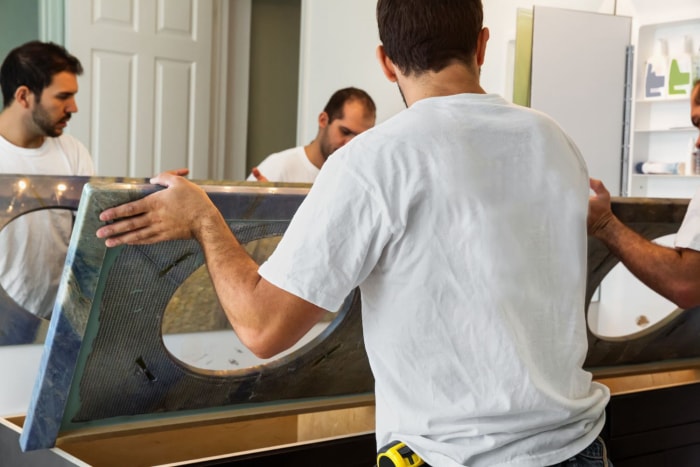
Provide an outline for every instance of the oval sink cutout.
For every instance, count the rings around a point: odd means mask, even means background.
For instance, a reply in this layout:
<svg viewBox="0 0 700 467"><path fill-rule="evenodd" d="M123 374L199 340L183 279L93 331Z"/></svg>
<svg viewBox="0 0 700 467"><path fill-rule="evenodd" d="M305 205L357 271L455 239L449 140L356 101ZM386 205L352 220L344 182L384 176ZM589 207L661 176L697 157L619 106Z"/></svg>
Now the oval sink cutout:
<svg viewBox="0 0 700 467"><path fill-rule="evenodd" d="M293 347L270 359L259 359L242 344L230 325L218 301L207 267L203 265L187 278L172 297L163 315L162 329L164 345L173 357L186 365L197 369L227 371L243 370L260 365L272 363L299 349L322 333L336 317L337 313L327 313L323 320L316 325ZM281 239L281 235L251 241L243 246L259 265L267 259Z"/></svg>
<svg viewBox="0 0 700 467"><path fill-rule="evenodd" d="M599 288L594 295L588 309L588 325L591 332L600 339L607 340L628 340L637 338L659 328L683 311L677 307L674 303L655 292L640 281L620 262L614 266L601 283ZM673 247L676 234L672 234L656 238L654 242L666 246Z"/></svg>

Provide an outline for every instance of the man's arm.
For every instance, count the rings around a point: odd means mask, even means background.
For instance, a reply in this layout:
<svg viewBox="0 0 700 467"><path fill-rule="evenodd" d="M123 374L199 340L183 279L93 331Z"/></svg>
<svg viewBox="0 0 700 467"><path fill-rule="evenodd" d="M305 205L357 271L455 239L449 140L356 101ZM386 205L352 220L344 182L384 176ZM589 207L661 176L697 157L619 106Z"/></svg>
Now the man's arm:
<svg viewBox="0 0 700 467"><path fill-rule="evenodd" d="M163 174L151 179L152 183L163 185L166 189L152 194L140 200L106 210L100 216L101 221L115 221L97 230L97 236L106 239L106 245L110 247L126 244L147 244L168 240L194 238L199 242L204 252L207 266L220 302L234 330L243 343L258 357L268 358L292 346L315 324L323 317L325 310L269 283L258 274L258 266L240 245L224 220L220 212L201 188L179 176L188 173L182 170Z"/></svg>
<svg viewBox="0 0 700 467"><path fill-rule="evenodd" d="M590 185L596 195L590 196L588 218L588 233L603 242L613 254L617 256L630 271L649 287L670 300L682 308L689 308L700 304L700 252L690 249L665 247L649 241L622 223L611 211L610 194L600 180L590 179Z"/></svg>

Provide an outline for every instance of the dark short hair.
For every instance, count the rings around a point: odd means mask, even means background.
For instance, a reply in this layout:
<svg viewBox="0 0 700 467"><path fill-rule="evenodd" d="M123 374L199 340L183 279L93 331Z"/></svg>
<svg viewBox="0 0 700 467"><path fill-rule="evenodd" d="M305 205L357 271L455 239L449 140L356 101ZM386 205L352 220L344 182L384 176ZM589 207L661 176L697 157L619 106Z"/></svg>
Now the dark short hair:
<svg viewBox="0 0 700 467"><path fill-rule="evenodd" d="M458 61L470 65L476 51L478 36L483 27L483 8L481 0L379 0L376 9L379 37L386 54L405 76L418 75L429 71L438 72L454 61Z"/></svg>
<svg viewBox="0 0 700 467"><path fill-rule="evenodd" d="M346 102L358 100L363 104L367 112L376 117L376 107L374 102L368 93L360 89L352 87L349 87L338 90L333 94L324 108L324 112L329 116L329 123L336 119L343 119L343 109Z"/></svg>
<svg viewBox="0 0 700 467"><path fill-rule="evenodd" d="M50 85L54 76L58 73L67 71L76 75L82 74L83 70L81 63L76 57L67 52L65 48L52 42L30 41L10 51L0 68L0 85L3 97L4 107L8 107L13 100L16 90L21 86L27 86L34 95L38 98L46 87Z"/></svg>

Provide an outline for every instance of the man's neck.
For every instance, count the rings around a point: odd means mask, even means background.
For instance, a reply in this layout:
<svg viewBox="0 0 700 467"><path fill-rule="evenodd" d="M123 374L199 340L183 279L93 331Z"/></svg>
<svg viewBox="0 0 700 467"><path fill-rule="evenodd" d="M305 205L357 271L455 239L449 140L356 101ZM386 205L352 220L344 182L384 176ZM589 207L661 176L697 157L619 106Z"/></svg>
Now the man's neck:
<svg viewBox="0 0 700 467"><path fill-rule="evenodd" d="M414 103L425 98L447 96L466 93L481 94L485 94L484 89L480 86L478 72L472 71L464 65L456 63L449 65L440 71L436 72L429 71L425 72L418 76L398 76L398 83L402 91L408 108Z"/></svg>
<svg viewBox="0 0 700 467"><path fill-rule="evenodd" d="M17 115L13 115L10 109L5 109L0 114L0 136L12 144L22 148L32 149L41 147L45 140L45 136L38 134L34 134L25 130L22 123L21 116Z"/></svg>
<svg viewBox="0 0 700 467"><path fill-rule="evenodd" d="M304 149L306 156L311 163L320 170L324 162L320 146L319 135L310 143L304 147Z"/></svg>

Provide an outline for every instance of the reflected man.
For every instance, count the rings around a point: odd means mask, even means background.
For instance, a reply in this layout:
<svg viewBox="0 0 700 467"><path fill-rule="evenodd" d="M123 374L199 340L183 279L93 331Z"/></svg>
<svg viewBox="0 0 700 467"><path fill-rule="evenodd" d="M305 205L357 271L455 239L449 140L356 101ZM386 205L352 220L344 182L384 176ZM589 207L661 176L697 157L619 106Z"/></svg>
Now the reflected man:
<svg viewBox="0 0 700 467"><path fill-rule="evenodd" d="M258 166L253 168L248 180L256 181L313 183L322 166L332 153L346 144L356 136L374 126L376 117L376 107L371 97L363 90L351 86L337 91L333 94L318 118L318 130L316 138L306 146L300 146L269 155Z"/></svg>
<svg viewBox="0 0 700 467"><path fill-rule="evenodd" d="M78 112L75 96L78 91L77 76L83 72L80 61L59 45L37 41L32 41L11 50L0 67L0 82L3 98L3 108L0 114L0 172L27 175L92 175L94 171L91 157L84 145L64 131L73 113ZM16 219L0 232L0 284L17 303L40 317L47 317L51 313L70 238L74 214L63 209L31 213ZM18 186L17 196L26 196Z"/></svg>
<svg viewBox="0 0 700 467"><path fill-rule="evenodd" d="M688 207L687 212L675 239L675 248L669 248L655 243L646 239L625 225L612 213L610 194L601 181L596 179L590 179L590 186L594 193L589 199L588 231L590 235L602 241L609 249L635 276L652 289L682 308L689 308L700 304L700 187L696 192ZM700 130L700 80L696 80L691 93L691 123ZM695 151L700 151L700 133L695 143Z"/></svg>

